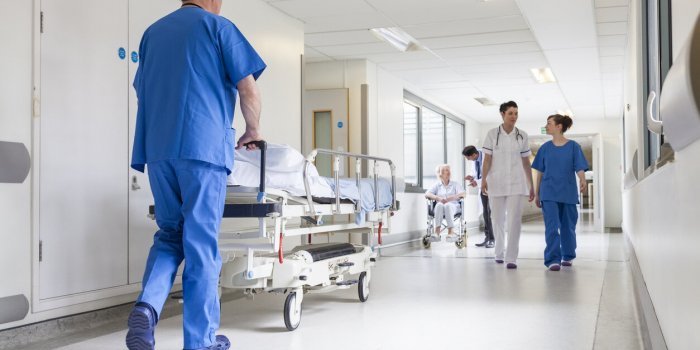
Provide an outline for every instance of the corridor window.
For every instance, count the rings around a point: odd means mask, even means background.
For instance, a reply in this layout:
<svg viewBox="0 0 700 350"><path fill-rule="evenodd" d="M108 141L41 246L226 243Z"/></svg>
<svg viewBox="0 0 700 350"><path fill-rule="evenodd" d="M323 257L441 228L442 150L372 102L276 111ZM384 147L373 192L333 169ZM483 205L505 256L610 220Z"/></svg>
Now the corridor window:
<svg viewBox="0 0 700 350"><path fill-rule="evenodd" d="M464 146L465 125L463 121L453 116L412 94L405 92L404 113L404 177L407 184L411 184L418 187L427 188L437 181L435 170L438 164L450 164L452 171L452 181L460 181L464 178L465 162L461 153Z"/></svg>

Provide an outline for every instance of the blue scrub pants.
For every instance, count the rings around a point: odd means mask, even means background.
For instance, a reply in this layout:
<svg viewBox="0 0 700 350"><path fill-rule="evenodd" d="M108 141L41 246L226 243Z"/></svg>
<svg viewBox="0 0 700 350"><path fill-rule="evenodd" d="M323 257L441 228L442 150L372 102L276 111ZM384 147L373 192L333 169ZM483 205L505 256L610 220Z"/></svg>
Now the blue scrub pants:
<svg viewBox="0 0 700 350"><path fill-rule="evenodd" d="M143 290L137 301L149 303L159 315L171 289L179 266L184 258L185 264L182 278L184 303L183 310L184 349L194 349L209 346L215 342L215 333L219 327L220 317L220 309L218 293L218 283L221 266L221 259L218 248L218 233L224 206L227 173L225 168L205 162L193 160L166 160L148 163L147 169L152 192L154 197L156 221L159 228L154 237L154 242L150 250L143 279Z"/></svg>
<svg viewBox="0 0 700 350"><path fill-rule="evenodd" d="M576 256L576 234L575 230L578 217L576 205L552 201L542 201L542 208L545 224L545 231L546 247L544 253L544 262L546 267L552 264L560 264L562 260L572 261Z"/></svg>

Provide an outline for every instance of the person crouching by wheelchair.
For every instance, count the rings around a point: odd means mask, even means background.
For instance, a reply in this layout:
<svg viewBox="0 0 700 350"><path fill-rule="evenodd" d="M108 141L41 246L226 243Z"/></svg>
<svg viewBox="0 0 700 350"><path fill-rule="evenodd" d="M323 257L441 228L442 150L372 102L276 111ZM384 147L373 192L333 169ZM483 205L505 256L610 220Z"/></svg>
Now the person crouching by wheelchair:
<svg viewBox="0 0 700 350"><path fill-rule="evenodd" d="M460 207L459 200L465 196L465 192L462 186L457 182L451 181L451 170L448 164L437 165L436 171L439 181L428 190L425 195L426 198L437 202L434 209L434 225L435 229L433 236L433 240L440 240L440 236L442 228L442 221L445 220L448 231L447 241L453 241L457 238L453 231L454 225L454 215L460 211Z"/></svg>

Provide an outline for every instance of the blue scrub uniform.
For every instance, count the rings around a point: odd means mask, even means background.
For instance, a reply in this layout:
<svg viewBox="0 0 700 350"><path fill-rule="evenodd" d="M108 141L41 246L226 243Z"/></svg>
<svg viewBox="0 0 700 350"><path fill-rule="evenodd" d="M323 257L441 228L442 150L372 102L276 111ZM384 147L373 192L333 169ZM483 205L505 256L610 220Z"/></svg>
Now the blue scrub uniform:
<svg viewBox="0 0 700 350"><path fill-rule="evenodd" d="M183 313L184 347L188 349L207 347L215 343L215 333L219 326L218 279L221 267L218 245L218 232L223 210L226 190L226 177L233 167L235 132L232 128L237 82L250 75L257 79L265 68L265 64L239 30L228 20L197 7L184 7L157 21L146 30L140 44L140 61L134 83L138 99L138 110L131 166L141 172L148 163L148 175L154 197L156 221L159 228L150 251L143 280L143 290L137 301L148 303L160 314L181 262L185 261L183 276L184 309Z"/></svg>
<svg viewBox="0 0 700 350"><path fill-rule="evenodd" d="M580 145L570 139L565 145L559 146L554 145L550 140L539 149L531 167L543 173L539 191L539 196L541 201L545 224L546 247L544 254L545 267L554 264L560 264L562 260L571 261L576 257L576 236L575 229L578 218L576 206L579 202L578 188L576 182L576 172L581 171L588 171L588 165Z"/></svg>

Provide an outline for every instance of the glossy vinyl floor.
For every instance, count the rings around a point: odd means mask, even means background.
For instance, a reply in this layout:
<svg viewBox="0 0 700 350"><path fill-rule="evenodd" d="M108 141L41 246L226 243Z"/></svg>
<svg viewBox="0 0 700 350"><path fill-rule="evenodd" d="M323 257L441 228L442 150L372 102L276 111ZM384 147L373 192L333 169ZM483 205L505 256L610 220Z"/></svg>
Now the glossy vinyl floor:
<svg viewBox="0 0 700 350"><path fill-rule="evenodd" d="M373 271L370 299L365 303L359 303L356 288L325 294L314 294L305 296L301 324L295 332L285 330L282 314L284 295L258 295L252 300L240 296L223 304L220 333L227 334L233 343L232 349L278 350L287 349L536 349L642 349L641 340L623 235L595 232L583 222L578 233L578 256L573 267L557 272L547 271L543 265L544 227L540 221L524 224L518 270L508 270L493 261L493 249L478 248L473 245L482 240L483 234L472 234L468 249L458 250L452 243L434 243L431 249L414 248L385 252ZM40 349L123 349L126 329L111 333L81 334L33 348ZM182 349L181 315L160 320L157 331L157 349Z"/></svg>

